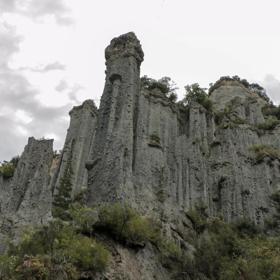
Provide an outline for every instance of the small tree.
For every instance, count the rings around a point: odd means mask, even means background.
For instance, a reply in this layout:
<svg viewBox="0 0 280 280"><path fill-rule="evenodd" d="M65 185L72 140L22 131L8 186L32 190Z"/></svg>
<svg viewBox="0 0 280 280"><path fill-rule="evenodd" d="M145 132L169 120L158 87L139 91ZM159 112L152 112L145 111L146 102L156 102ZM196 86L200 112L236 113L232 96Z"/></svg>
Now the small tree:
<svg viewBox="0 0 280 280"><path fill-rule="evenodd" d="M212 104L211 100L210 100L205 88L201 88L199 84L197 83L196 83L189 85L185 86L186 94L184 99L184 103L188 104L192 101L194 101L200 104L207 110L211 111L212 109Z"/></svg>
<svg viewBox="0 0 280 280"><path fill-rule="evenodd" d="M18 164L19 158L19 156L17 156L13 158L8 162L9 161L4 161L4 162L0 164L0 174L6 179L13 177L15 170Z"/></svg>
<svg viewBox="0 0 280 280"><path fill-rule="evenodd" d="M55 217L59 217L63 219L68 219L67 211L69 210L70 205L72 201L71 195L72 189L72 175L73 173L71 163L71 159L69 159L67 163L65 171L60 181L59 187L57 192L54 196L53 209L53 214Z"/></svg>
<svg viewBox="0 0 280 280"><path fill-rule="evenodd" d="M149 77L145 75L146 76L141 77L141 83L142 87L149 90L158 89L172 102L176 102L177 98L176 90L178 89L174 81L172 81L170 77L162 77L161 79L157 80L150 78Z"/></svg>

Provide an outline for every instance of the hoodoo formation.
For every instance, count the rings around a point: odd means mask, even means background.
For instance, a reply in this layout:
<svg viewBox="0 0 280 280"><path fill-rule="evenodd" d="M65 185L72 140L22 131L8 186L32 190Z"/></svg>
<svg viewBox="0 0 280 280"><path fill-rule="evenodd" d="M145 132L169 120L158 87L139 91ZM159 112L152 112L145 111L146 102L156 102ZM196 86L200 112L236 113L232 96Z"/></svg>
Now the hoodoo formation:
<svg viewBox="0 0 280 280"><path fill-rule="evenodd" d="M93 207L106 203L118 203L129 205L142 215L155 219L161 223L167 235L189 247L184 237L193 222L186 213L199 205L207 211L208 217L219 217L229 224L244 218L263 229L265 221L273 217L277 210L270 197L280 190L280 124L268 112L273 106L267 98L240 80L232 78L221 79L212 86L207 97L212 106L206 106L197 99L190 100L186 103L173 101L163 91L159 85L145 86L140 78L140 69L144 56L141 45L135 34L131 32L114 39L105 50L106 66L106 82L98 110L92 100L87 100L80 106L74 107L69 114L71 119L62 153L54 157L51 140L36 140L30 137L13 175L10 179L0 175L0 248L4 253L5 247L4 242L7 236L18 237L21 227L43 225L52 220L52 215L61 213L62 207L76 200L79 195L87 207ZM116 245L116 253L120 259L120 265L114 264L106 279L173 279L167 271L157 263L155 251L148 246L137 254ZM114 278L117 272L128 278Z"/></svg>

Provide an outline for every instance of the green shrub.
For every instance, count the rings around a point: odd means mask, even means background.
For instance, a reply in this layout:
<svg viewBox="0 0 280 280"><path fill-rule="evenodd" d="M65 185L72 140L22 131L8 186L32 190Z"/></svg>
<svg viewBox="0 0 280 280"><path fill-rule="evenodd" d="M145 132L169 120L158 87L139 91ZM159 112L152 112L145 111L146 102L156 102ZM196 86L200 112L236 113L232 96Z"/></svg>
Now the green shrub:
<svg viewBox="0 0 280 280"><path fill-rule="evenodd" d="M2 174L2 176L6 179L13 177L15 171L15 167L13 163L9 162L5 162L0 165L0 174Z"/></svg>
<svg viewBox="0 0 280 280"><path fill-rule="evenodd" d="M225 275L230 268L234 268L232 272L233 277L228 279L242 279L241 276L245 279L251 280L260 279L260 280L265 279L274 280L279 279L280 273L280 256L279 252L280 248L279 243L279 238L261 237L255 237L257 238L243 239L240 240L240 244L243 249L243 253L236 258L222 267L222 275ZM220 279L226 279L225 277Z"/></svg>
<svg viewBox="0 0 280 280"><path fill-rule="evenodd" d="M161 144L160 137L156 134L151 134L149 138L149 140L148 145L154 147L161 148Z"/></svg>
<svg viewBox="0 0 280 280"><path fill-rule="evenodd" d="M14 256L0 255L0 279L3 280L15 280L15 270L17 266L18 260L18 258Z"/></svg>
<svg viewBox="0 0 280 280"><path fill-rule="evenodd" d="M208 95L204 89L199 86L200 85L196 83L194 84L185 86L186 94L184 100L184 102L188 104L190 101L194 101L200 104L208 111L212 111L213 105L212 101L210 100Z"/></svg>
<svg viewBox="0 0 280 280"><path fill-rule="evenodd" d="M268 116L269 118L269 116L276 117L279 121L280 119L280 106L276 106L272 104L268 104L262 108L262 113L263 111L264 116Z"/></svg>
<svg viewBox="0 0 280 280"><path fill-rule="evenodd" d="M69 209L72 202L71 191L72 193L72 177L73 173L71 161L71 157L70 157L67 162L64 174L60 180L58 188L55 193L54 197L52 213L54 217L63 219L64 220L69 220L70 218Z"/></svg>
<svg viewBox="0 0 280 280"><path fill-rule="evenodd" d="M251 221L247 219L240 219L233 224L233 225L239 234L243 236L250 236L252 237L260 233L261 231L259 227Z"/></svg>
<svg viewBox="0 0 280 280"><path fill-rule="evenodd" d="M205 229L207 225L207 220L208 216L206 210L207 209L205 205L203 203L199 203L195 205L194 209L189 210L186 214L186 215L190 220L192 224L193 228L198 234L202 233Z"/></svg>
<svg viewBox="0 0 280 280"><path fill-rule="evenodd" d="M276 213L271 217L265 220L265 223L266 229L271 230L278 232L280 228L280 192L279 190L275 192L270 196L271 201L272 201L274 206L276 210Z"/></svg>
<svg viewBox="0 0 280 280"><path fill-rule="evenodd" d="M258 163L261 162L267 157L274 160L276 159L280 160L280 150L275 148L271 146L265 145L254 145L249 149L255 153L255 158Z"/></svg>
<svg viewBox="0 0 280 280"><path fill-rule="evenodd" d="M70 214L72 222L73 225L78 232L92 236L93 234L94 225L97 223L98 219L98 210L94 209L95 208L84 207L79 204L73 204L70 208Z"/></svg>
<svg viewBox="0 0 280 280"><path fill-rule="evenodd" d="M210 279L218 279L222 269L221 265L222 263L231 259L240 254L240 249L236 235L230 226L218 220L214 220L212 224L210 222L208 229L208 236L200 238L199 244L195 253L195 264L199 272L204 274Z"/></svg>
<svg viewBox="0 0 280 280"><path fill-rule="evenodd" d="M257 127L258 129L267 130L273 130L276 126L280 124L280 121L274 117L270 117L266 119L264 123L258 124Z"/></svg>
<svg viewBox="0 0 280 280"><path fill-rule="evenodd" d="M170 77L162 77L161 79L157 80L150 78L145 75L146 76L141 77L141 86L146 89L149 90L158 89L172 102L176 102L177 98L176 90L178 89L176 85L171 79Z"/></svg>
<svg viewBox="0 0 280 280"><path fill-rule="evenodd" d="M82 235L76 232L76 228L72 225L58 220L51 223L47 226L26 232L23 236L21 242L17 245L11 245L6 259L0 260L0 269L5 263L10 263L14 270L15 279L57 279L56 276L58 269L62 274L67 275L67 279L79 279L80 275L85 271L89 271L93 274L97 272L104 271L107 265L109 257L109 253L105 247L91 238ZM9 271L5 271L6 275L9 275ZM16 260L12 264L11 260Z"/></svg>
<svg viewBox="0 0 280 280"><path fill-rule="evenodd" d="M34 280L46 280L50 279L51 275L51 262L49 257L43 256L25 256L20 264L16 269L19 279Z"/></svg>
<svg viewBox="0 0 280 280"><path fill-rule="evenodd" d="M148 241L151 241L154 235L155 231L154 227L151 221L141 216L134 210L125 204L118 203L110 204L101 207L99 213L99 220L96 227L103 229L107 232L111 234L114 238L120 241L124 242L128 244L137 244L144 243Z"/></svg>
<svg viewBox="0 0 280 280"><path fill-rule="evenodd" d="M159 250L160 254L160 260L164 267L174 270L175 266L179 266L182 264L183 258L183 252L180 246L176 243L174 241L162 238L158 238L156 242L156 244Z"/></svg>
<svg viewBox="0 0 280 280"><path fill-rule="evenodd" d="M271 200L272 200L280 207L280 191L277 191L275 192L270 196ZM279 209L280 212L280 208Z"/></svg>
<svg viewBox="0 0 280 280"><path fill-rule="evenodd" d="M109 255L107 250L100 244L89 238L84 236L79 235L75 238L74 242L69 240L66 244L63 244L64 256L69 259L69 262L73 264L81 270L92 270L96 272L104 271L108 262Z"/></svg>

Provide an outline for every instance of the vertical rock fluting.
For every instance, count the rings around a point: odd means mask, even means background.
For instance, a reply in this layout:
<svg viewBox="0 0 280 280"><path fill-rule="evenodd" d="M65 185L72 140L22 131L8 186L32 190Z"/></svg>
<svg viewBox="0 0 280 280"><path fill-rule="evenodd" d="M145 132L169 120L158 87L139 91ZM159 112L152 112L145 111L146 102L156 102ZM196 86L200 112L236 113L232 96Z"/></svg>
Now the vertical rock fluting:
<svg viewBox="0 0 280 280"><path fill-rule="evenodd" d="M121 199L124 195L128 199L134 199L133 191L134 193L132 178L132 166L134 155L135 126L137 125L137 105L140 87L140 65L143 60L144 55L139 42L134 33L128 33L117 38L113 39L105 51L106 63L106 79L104 91L101 100L93 149L92 158L87 167L89 171L89 203Z"/></svg>
<svg viewBox="0 0 280 280"><path fill-rule="evenodd" d="M38 224L46 222L50 218L52 198L50 183L50 176L49 174L51 165L53 158L53 140L37 140L32 137L30 137L23 153L20 158L14 175L9 185L8 198L3 208L4 215L10 216L14 219L23 224Z"/></svg>
<svg viewBox="0 0 280 280"><path fill-rule="evenodd" d="M61 157L57 170L52 181L52 186L55 192L58 190L61 180L65 175L67 168L70 164L71 170L71 180L72 192L71 194L72 198L80 192L82 188L87 187L87 176L86 163L89 158L90 152L95 130L97 115L98 112L93 100L86 100L82 105L74 107L70 112L70 123Z"/></svg>
<svg viewBox="0 0 280 280"><path fill-rule="evenodd" d="M16 237L24 228L24 226L35 226L47 223L51 219L52 199L52 195L50 183L50 170L53 158L53 140L37 140L31 136L28 141L18 163L13 177L3 183L0 190L0 204L1 208L0 215L0 254L4 252L7 244L7 238Z"/></svg>
<svg viewBox="0 0 280 280"><path fill-rule="evenodd" d="M106 62L106 80L99 111L92 101L87 101L70 112L71 120L61 158L55 172L51 165L53 160L52 141L30 139L21 158L13 178L8 181L0 177L0 214L4 217L12 216L26 224L45 222L50 216L52 193L57 194L62 179L66 177L71 186L71 199L80 192L84 186L88 186L88 205L110 201L127 201L143 213L155 215L176 231L186 217L185 213L196 205L201 204L206 205L211 216L221 215L230 222L244 217L262 225L267 217L273 215L273 205L270 198L271 194L280 190L280 163L278 157L266 157L258 161L252 149L254 145L266 145L280 150L279 125L269 130L260 129L258 125L266 122L261 108L268 103L258 95L250 91L237 81L221 81L211 93L210 99L213 103L213 111L205 109L202 105L192 102L186 106L171 102L157 87L152 90L140 87L140 66L144 56L140 43L133 33L128 33L112 40L105 52ZM53 174L49 184L49 174ZM4 225L9 225L5 219Z"/></svg>
<svg viewBox="0 0 280 280"><path fill-rule="evenodd" d="M265 121L262 111L265 101L238 82L230 81L221 82L211 94L211 98L216 114L207 110L195 101L185 108L173 103L157 89L152 90L139 89L139 69L143 56L140 44L133 33L129 33L112 40L110 45L106 50L106 63L107 67L105 89L102 97L94 141L92 157L87 167L89 171L89 204L114 200L125 200L135 205L140 211L157 215L164 221L178 222L178 217L197 204L206 204L211 215L223 215L228 222L244 217L263 225L265 217L273 213L269 196L279 188L279 162L276 158L269 165L266 160L256 164L251 149L253 145L270 145L280 149L279 134L277 128L269 132L258 133L257 125ZM217 116L224 121L217 120Z"/></svg>

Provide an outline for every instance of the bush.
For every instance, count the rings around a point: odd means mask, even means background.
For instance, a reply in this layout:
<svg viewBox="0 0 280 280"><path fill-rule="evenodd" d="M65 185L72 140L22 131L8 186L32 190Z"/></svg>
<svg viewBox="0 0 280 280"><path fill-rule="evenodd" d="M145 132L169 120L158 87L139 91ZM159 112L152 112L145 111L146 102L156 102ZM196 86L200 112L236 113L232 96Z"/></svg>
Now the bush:
<svg viewBox="0 0 280 280"><path fill-rule="evenodd" d="M268 104L262 108L262 113L263 111L264 116L269 116L267 117L271 116L277 118L279 121L280 119L280 106L276 106L272 104Z"/></svg>
<svg viewBox="0 0 280 280"><path fill-rule="evenodd" d="M205 205L202 203L200 203L195 205L194 209L189 210L186 214L186 215L190 220L192 224L193 228L198 234L202 233L205 229L207 225L207 220L208 216L206 210L207 209Z"/></svg>
<svg viewBox="0 0 280 280"><path fill-rule="evenodd" d="M241 236L250 236L252 237L260 233L261 232L259 227L257 226L251 221L247 219L240 219L232 225L234 226L234 227Z"/></svg>
<svg viewBox="0 0 280 280"><path fill-rule="evenodd" d="M70 218L69 209L71 205L72 201L71 193L72 191L72 177L73 173L71 161L71 157L70 157L67 162L64 173L60 180L58 188L55 193L54 197L52 213L54 217L63 219L64 220L69 220Z"/></svg>
<svg viewBox="0 0 280 280"><path fill-rule="evenodd" d="M13 177L15 171L15 167L13 163L9 162L5 162L0 165L0 174L2 174L2 176L6 179Z"/></svg>
<svg viewBox="0 0 280 280"><path fill-rule="evenodd" d="M78 232L91 236L93 235L93 232L94 226L98 220L98 212L95 208L84 207L79 204L73 204L70 208L70 214L72 222L73 225Z"/></svg>
<svg viewBox="0 0 280 280"><path fill-rule="evenodd" d="M127 205L119 203L113 204L102 206L99 212L99 222L95 225L99 228L104 230L109 233L117 240L131 245L136 244L142 244L153 239L156 230L154 226L151 221L141 216L134 210Z"/></svg>
<svg viewBox="0 0 280 280"><path fill-rule="evenodd" d="M278 232L280 228L280 192L279 190L275 192L270 196L271 201L272 201L275 208L276 209L276 213L270 218L265 221L266 227L268 230L272 230Z"/></svg>
<svg viewBox="0 0 280 280"><path fill-rule="evenodd" d="M276 159L280 160L280 150L276 149L273 147L266 145L254 145L249 149L255 153L255 156L257 163L261 162L267 157L274 160Z"/></svg>
<svg viewBox="0 0 280 280"><path fill-rule="evenodd" d="M212 101L210 100L208 95L204 89L199 86L200 85L196 83L194 84L185 86L186 94L183 102L188 104L190 101L194 101L202 105L206 110L211 111L213 106Z"/></svg>
<svg viewBox="0 0 280 280"><path fill-rule="evenodd" d="M220 220L217 219L212 221L214 222L208 224L208 237L202 236L197 246L195 254L195 265L198 271L204 274L210 279L219 279L222 267L221 264L226 261L232 259L240 254L240 248L236 234L231 227Z"/></svg>
<svg viewBox="0 0 280 280"><path fill-rule="evenodd" d="M270 117L266 119L264 123L261 123L257 125L258 130L259 129L266 130L272 130L276 128L280 123L280 121L274 117L270 116Z"/></svg>
<svg viewBox="0 0 280 280"><path fill-rule="evenodd" d="M148 90L158 89L172 102L176 102L177 98L176 90L178 89L176 85L171 79L170 77L164 77L158 80L153 79L148 77L146 75L142 77L141 78L141 86L144 88Z"/></svg>
<svg viewBox="0 0 280 280"><path fill-rule="evenodd" d="M109 253L101 244L90 238L77 233L75 228L71 224L60 221L53 221L49 226L45 226L36 230L29 231L25 233L20 243L16 246L11 245L7 255L4 259L0 260L0 268L7 264L11 263L15 279L56 279L58 269L62 274L67 275L67 279L78 279L83 272L88 271L94 273L104 271L107 265L109 257ZM5 271L5 275L9 275L9 271ZM15 263L10 261L15 259Z"/></svg>
<svg viewBox="0 0 280 280"><path fill-rule="evenodd" d="M268 237L261 235L252 223L245 220L242 220L233 225L227 224L217 218L212 219L207 221L206 231L201 235L199 235L195 243L194 260L186 262L187 267L183 267L183 271L187 271L191 279L210 279L229 280L242 279L251 280L260 279L258 280L267 279L272 280L279 279L280 271L280 248L279 237Z"/></svg>
<svg viewBox="0 0 280 280"><path fill-rule="evenodd" d="M14 256L0 255L0 279L3 280L15 280L15 271L17 264L18 260L17 257Z"/></svg>

